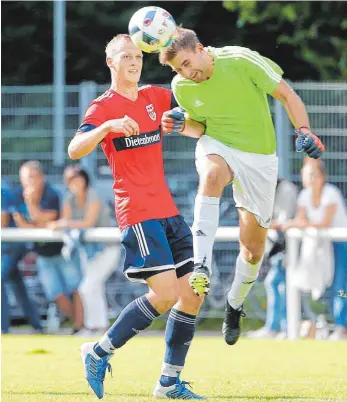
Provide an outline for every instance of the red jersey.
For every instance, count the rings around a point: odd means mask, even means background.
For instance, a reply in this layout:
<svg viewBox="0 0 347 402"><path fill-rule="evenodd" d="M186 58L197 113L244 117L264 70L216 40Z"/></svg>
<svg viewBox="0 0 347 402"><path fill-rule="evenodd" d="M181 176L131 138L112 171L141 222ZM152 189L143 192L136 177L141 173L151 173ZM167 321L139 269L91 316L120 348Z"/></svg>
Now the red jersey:
<svg viewBox="0 0 347 402"><path fill-rule="evenodd" d="M109 119L120 119L127 115L137 122L141 133L130 137L125 137L124 133L109 132L101 143L102 148L111 168L114 179L115 208L117 221L121 230L129 226L151 219L158 219L172 217L179 213L168 188L164 174L164 168L162 150L162 134L160 126L162 114L171 108L171 100L172 94L170 90L164 88L151 86L139 88L137 101L133 101L110 89L90 104L82 124L89 124L97 127Z"/></svg>

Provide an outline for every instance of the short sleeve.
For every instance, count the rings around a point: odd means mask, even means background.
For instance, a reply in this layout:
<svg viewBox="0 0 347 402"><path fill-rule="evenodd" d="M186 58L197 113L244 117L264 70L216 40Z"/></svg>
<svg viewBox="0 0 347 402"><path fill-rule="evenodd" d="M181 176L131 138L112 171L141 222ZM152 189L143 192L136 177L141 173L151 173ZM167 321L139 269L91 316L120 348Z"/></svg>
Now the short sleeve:
<svg viewBox="0 0 347 402"><path fill-rule="evenodd" d="M334 186L328 185L323 194L322 200L321 202L323 206L327 206L337 204L341 202L341 195L339 189L335 188Z"/></svg>
<svg viewBox="0 0 347 402"><path fill-rule="evenodd" d="M242 71L246 71L255 85L262 90L268 94L272 94L278 85L282 78L283 71L276 63L269 59L260 55L259 53L246 48L240 48L241 50L233 54L233 58L238 58L239 66L241 67Z"/></svg>
<svg viewBox="0 0 347 402"><path fill-rule="evenodd" d="M172 93L171 89L166 88L158 86L152 86L157 102L157 107L159 106L161 114L161 115L166 111L172 109Z"/></svg>
<svg viewBox="0 0 347 402"><path fill-rule="evenodd" d="M297 201L297 205L300 207L307 207L308 203L308 197L309 195L307 189L303 189L299 194Z"/></svg>
<svg viewBox="0 0 347 402"><path fill-rule="evenodd" d="M97 127L104 123L104 122L108 120L106 112L105 107L102 102L97 102L95 101L91 103L86 112L82 124L81 122L81 126L86 125L91 125Z"/></svg>

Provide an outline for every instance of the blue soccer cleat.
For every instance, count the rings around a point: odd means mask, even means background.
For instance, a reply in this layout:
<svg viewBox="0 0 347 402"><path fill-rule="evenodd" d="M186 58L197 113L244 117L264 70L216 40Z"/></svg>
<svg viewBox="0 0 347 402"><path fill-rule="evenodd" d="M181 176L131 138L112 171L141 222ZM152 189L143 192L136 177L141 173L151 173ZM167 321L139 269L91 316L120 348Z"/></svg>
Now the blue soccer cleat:
<svg viewBox="0 0 347 402"><path fill-rule="evenodd" d="M166 399L171 399L192 400L203 400L207 399L194 393L190 389L186 388L186 384L190 386L190 383L185 381L180 381L178 376L175 384L171 386L165 387L161 385L160 381L157 383L153 393L153 397L157 398Z"/></svg>
<svg viewBox="0 0 347 402"><path fill-rule="evenodd" d="M84 343L81 347L81 356L84 366L85 373L85 377L90 386L98 398L102 399L104 395L104 386L103 384L107 368L110 373L111 371L111 366L108 361L113 354L108 355L102 358L98 358L93 349L95 343L90 342Z"/></svg>

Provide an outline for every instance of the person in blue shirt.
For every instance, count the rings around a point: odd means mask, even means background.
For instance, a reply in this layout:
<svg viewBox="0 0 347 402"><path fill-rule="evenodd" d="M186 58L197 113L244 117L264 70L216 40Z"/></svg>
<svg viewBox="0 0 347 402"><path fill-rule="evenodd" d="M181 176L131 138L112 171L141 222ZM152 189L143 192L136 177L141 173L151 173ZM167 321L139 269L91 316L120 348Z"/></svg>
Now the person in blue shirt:
<svg viewBox="0 0 347 402"><path fill-rule="evenodd" d="M38 275L44 290L48 302L56 302L59 309L67 315L73 321L75 333L83 327L84 322L82 301L78 291L78 287L82 278L82 274L78 267L65 261L61 254L63 244L60 242L37 242L34 246L34 250L37 254L37 262ZM41 165L38 161L28 161L21 166L19 174L22 188L17 192L15 202L17 209L13 216L17 226L24 228L31 228L46 227L51 222L58 219L60 214L60 200L58 194L45 180Z"/></svg>
<svg viewBox="0 0 347 402"><path fill-rule="evenodd" d="M15 294L17 302L31 325L36 332L43 332L37 307L30 298L22 276L18 267L18 263L24 256L27 251L24 243L12 243L1 242L1 327L2 333L8 333L10 329L10 320L11 322L7 285L11 284ZM11 214L11 210L14 206L14 202L12 189L8 186L1 187L1 224L2 228L9 227L16 227Z"/></svg>

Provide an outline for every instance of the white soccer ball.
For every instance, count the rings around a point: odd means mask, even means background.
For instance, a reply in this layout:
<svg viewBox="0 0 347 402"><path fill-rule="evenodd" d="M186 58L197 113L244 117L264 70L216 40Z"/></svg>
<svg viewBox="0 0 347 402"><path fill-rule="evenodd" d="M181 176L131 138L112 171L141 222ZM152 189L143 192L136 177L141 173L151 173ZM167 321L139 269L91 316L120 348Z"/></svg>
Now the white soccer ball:
<svg viewBox="0 0 347 402"><path fill-rule="evenodd" d="M172 36L176 29L176 24L172 16L165 10L159 7L151 6L142 8L135 13L131 18L129 24L129 34L134 44L141 50L147 53L157 53L162 49L170 45L172 41Z"/></svg>

